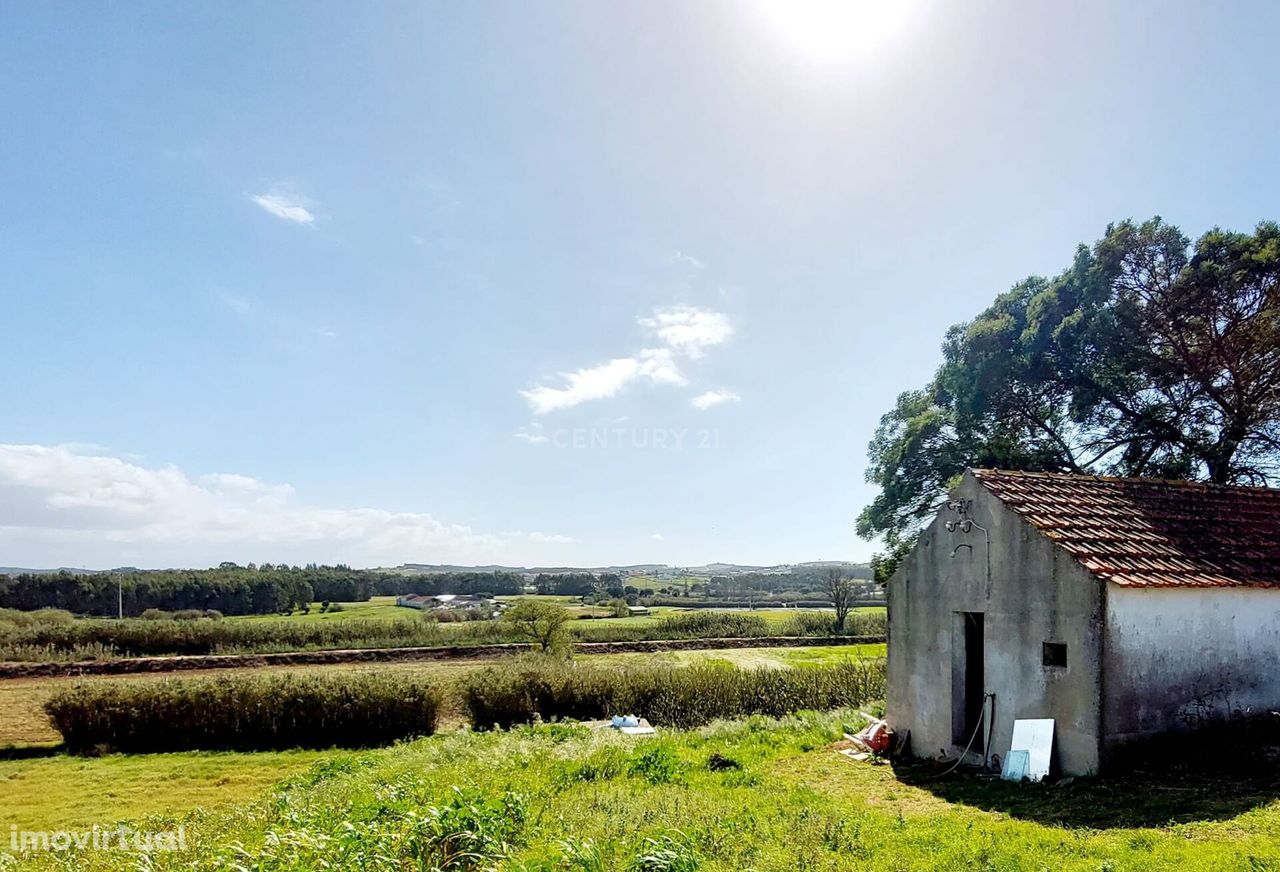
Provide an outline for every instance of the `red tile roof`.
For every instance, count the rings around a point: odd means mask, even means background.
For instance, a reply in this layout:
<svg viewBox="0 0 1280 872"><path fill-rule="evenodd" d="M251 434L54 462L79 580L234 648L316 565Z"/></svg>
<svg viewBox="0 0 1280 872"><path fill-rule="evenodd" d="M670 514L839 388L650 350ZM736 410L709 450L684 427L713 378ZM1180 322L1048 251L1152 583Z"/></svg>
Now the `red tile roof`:
<svg viewBox="0 0 1280 872"><path fill-rule="evenodd" d="M1197 587L1243 586L1280 587L1280 489L1211 485L1206 483L975 469L972 474L987 490L1073 556L1095 575L1125 586L1144 587L1192 586Z"/></svg>

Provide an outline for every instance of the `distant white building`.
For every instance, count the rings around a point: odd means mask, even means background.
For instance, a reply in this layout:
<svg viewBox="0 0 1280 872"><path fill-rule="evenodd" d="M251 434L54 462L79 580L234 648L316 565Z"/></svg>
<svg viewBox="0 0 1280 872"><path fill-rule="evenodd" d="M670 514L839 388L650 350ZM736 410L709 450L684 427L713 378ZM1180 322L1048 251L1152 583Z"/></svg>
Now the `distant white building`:
<svg viewBox="0 0 1280 872"><path fill-rule="evenodd" d="M453 594L427 595L409 594L396 597L396 606L418 609L465 609L478 608L484 605L492 604L492 601L469 595Z"/></svg>

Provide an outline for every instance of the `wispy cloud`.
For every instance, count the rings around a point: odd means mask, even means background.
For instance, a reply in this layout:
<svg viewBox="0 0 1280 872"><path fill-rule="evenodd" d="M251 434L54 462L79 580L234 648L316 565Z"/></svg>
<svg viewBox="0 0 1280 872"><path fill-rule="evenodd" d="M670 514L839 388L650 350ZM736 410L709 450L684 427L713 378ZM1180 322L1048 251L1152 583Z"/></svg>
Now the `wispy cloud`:
<svg viewBox="0 0 1280 872"><path fill-rule="evenodd" d="M561 534L550 534L534 531L527 535L528 540L535 543L544 544L570 544L578 541L572 537Z"/></svg>
<svg viewBox="0 0 1280 872"><path fill-rule="evenodd" d="M687 306L677 306L656 311L653 316L639 319L641 325L651 329L671 349L682 352L695 359L701 357L707 347L721 344L731 336L733 331L728 318L723 313Z"/></svg>
<svg viewBox="0 0 1280 872"><path fill-rule="evenodd" d="M337 560L375 565L420 560L427 555L448 562L522 561L529 546L570 544L572 537L545 532L514 535L477 532L469 526L444 522L429 513L315 506L301 503L291 485L267 483L243 474L225 473L192 476L173 466L149 467L85 446L0 445L0 549L17 562L90 565L129 552L156 566L175 561L188 566L228 559Z"/></svg>
<svg viewBox="0 0 1280 872"><path fill-rule="evenodd" d="M695 270L702 270L706 268L706 264L696 257L679 250L673 253L669 259L670 264L686 267Z"/></svg>
<svg viewBox="0 0 1280 872"><path fill-rule="evenodd" d="M542 424L535 422L529 425L521 427L513 434L515 438L533 444L541 444L549 441L549 437L542 432Z"/></svg>
<svg viewBox="0 0 1280 872"><path fill-rule="evenodd" d="M662 533L654 532L656 533L651 534L649 538L655 541L663 541L665 538Z"/></svg>
<svg viewBox="0 0 1280 872"><path fill-rule="evenodd" d="M723 343L732 333L732 326L725 314L686 306L657 309L651 316L639 318L638 323L653 333L659 341L659 346L644 348L632 356L614 358L603 363L560 374L561 386L539 385L520 392L535 414L539 415L570 408L586 402L613 397L633 382L684 387L689 381L680 368L678 358L698 359L704 355L706 348Z"/></svg>
<svg viewBox="0 0 1280 872"><path fill-rule="evenodd" d="M314 224L316 217L312 210L315 206L314 202L297 194L285 193L279 191L250 195L251 200L268 213L284 220L306 225Z"/></svg>
<svg viewBox="0 0 1280 872"><path fill-rule="evenodd" d="M251 303L247 299L229 295L222 298L224 304L238 315L245 316L249 314L253 308Z"/></svg>
<svg viewBox="0 0 1280 872"><path fill-rule="evenodd" d="M741 398L737 393L727 390L709 390L693 398L690 403L701 411L726 403L739 402Z"/></svg>

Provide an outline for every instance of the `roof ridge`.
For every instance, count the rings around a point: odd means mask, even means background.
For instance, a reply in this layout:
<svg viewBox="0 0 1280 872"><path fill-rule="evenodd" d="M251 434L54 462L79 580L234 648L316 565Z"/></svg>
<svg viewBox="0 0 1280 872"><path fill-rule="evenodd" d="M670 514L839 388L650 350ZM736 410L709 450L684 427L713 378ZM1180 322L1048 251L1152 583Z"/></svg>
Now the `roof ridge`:
<svg viewBox="0 0 1280 872"><path fill-rule="evenodd" d="M968 470L981 480L986 476L1018 478L1044 478L1057 480L1082 482L1087 481L1125 483L1145 485L1159 485L1200 489L1220 489L1232 491L1249 491L1280 494L1280 488L1258 485L1241 485L1217 483L1200 480L1176 479L1130 476L1113 476L1090 473L1079 473L1048 471L1009 470L992 467L972 467Z"/></svg>
<svg viewBox="0 0 1280 872"><path fill-rule="evenodd" d="M1202 482L976 468L970 470L980 489L1024 520L1093 575L1119 585L1144 588L1167 587L1280 587L1280 488L1224 485Z"/></svg>

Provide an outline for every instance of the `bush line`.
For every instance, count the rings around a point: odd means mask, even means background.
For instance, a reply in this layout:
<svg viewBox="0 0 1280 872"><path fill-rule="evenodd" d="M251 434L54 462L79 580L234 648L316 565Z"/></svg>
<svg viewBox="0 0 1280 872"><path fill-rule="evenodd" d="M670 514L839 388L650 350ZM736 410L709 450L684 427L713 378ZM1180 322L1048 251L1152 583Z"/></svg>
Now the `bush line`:
<svg viewBox="0 0 1280 872"><path fill-rule="evenodd" d="M77 753L113 751L135 753L193 750L280 750L292 748L367 747L434 733L446 691L438 682L372 672L325 676L273 675L151 682L103 682L79 685L54 695L43 707L69 752ZM581 666L568 661L533 656L517 662L488 667L464 678L456 691L473 729L505 728L542 719L595 719L617 714L637 714L657 725L689 729L717 719L759 714L778 716L802 710L824 710L861 705L884 696L885 668L884 660L851 661L831 666L782 669L741 669L719 663L618 669Z"/></svg>
<svg viewBox="0 0 1280 872"><path fill-rule="evenodd" d="M435 682L400 676L356 673L342 676L271 675L151 682L115 682L76 686L49 699L43 707L52 725L62 735L66 749L74 753L103 750L135 753L190 750L280 750L294 748L369 747L434 733L444 692Z"/></svg>
<svg viewBox="0 0 1280 872"><path fill-rule="evenodd" d="M0 662L70 662L119 658L180 655L261 654L311 650L467 646L521 642L517 629L498 620L443 624L412 615L400 620L357 619L320 622L290 621L210 621L73 619L63 611L20 613L0 609ZM750 613L692 612L641 625L600 625L590 621L574 622L571 628L575 642L620 642L714 638L760 638L774 636L825 636L833 633L830 615L800 612L778 625ZM886 619L882 613L850 614L844 634L859 636L884 635Z"/></svg>
<svg viewBox="0 0 1280 872"><path fill-rule="evenodd" d="M620 714L633 714L648 719L652 724L682 728L700 726L713 720L756 714L778 716L802 710L824 710L861 705L884 696L885 660L853 660L831 666L781 669L741 669L725 664L660 665L626 669L613 669L579 665L571 662L531 659L524 662L485 668L463 678L460 688L461 702L474 729L504 728L541 719L595 719Z"/></svg>

